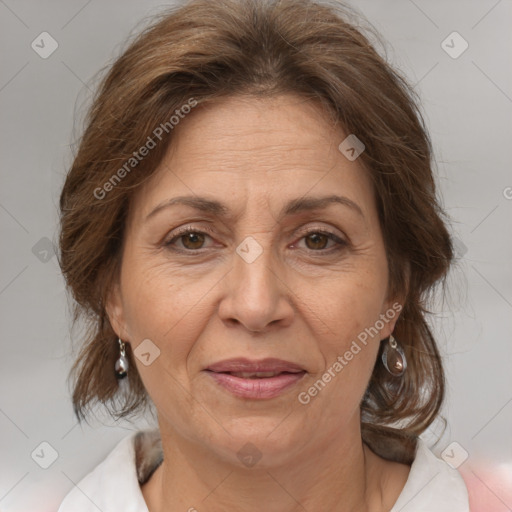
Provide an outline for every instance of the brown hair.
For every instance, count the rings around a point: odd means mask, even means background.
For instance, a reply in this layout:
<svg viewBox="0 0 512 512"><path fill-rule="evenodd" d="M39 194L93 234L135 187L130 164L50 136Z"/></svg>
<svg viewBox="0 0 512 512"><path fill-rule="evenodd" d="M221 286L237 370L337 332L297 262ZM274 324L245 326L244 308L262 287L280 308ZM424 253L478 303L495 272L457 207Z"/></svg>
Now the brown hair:
<svg viewBox="0 0 512 512"><path fill-rule="evenodd" d="M173 137L170 116L195 101L199 104L235 94L258 97L292 93L317 102L349 134L355 134L366 146L360 158L373 180L389 266L390 295L402 294L406 299L393 335L403 344L409 367L402 378L392 377L377 360L361 409L363 438L375 452L386 458L408 462L413 459L416 438L437 417L444 395L444 376L440 356L426 319L426 300L434 284L445 276L452 258L452 244L437 201L432 169L432 148L415 92L376 50L357 25L355 11L343 5L309 0L191 0L166 12L136 38L112 66L102 82L87 118L87 125L61 194L60 266L75 300L74 323L80 318L88 320L86 339L69 375L74 375L73 406L79 421L86 418L86 411L93 402L102 403L115 418L129 417L151 402L137 372L128 343L130 393L119 404L118 383L112 370L119 353L116 336L105 312L105 301L119 270L126 216L134 194L156 169ZM152 138L156 143L146 157L136 162L129 160ZM157 142L154 128L166 126ZM367 26L368 35L380 36Z"/></svg>

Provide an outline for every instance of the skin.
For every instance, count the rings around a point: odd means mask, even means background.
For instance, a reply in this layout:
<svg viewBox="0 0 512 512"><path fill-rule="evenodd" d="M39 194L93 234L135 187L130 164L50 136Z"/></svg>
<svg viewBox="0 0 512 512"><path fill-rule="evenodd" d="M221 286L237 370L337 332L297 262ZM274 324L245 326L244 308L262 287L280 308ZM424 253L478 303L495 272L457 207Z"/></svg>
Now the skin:
<svg viewBox="0 0 512 512"><path fill-rule="evenodd" d="M138 191L128 217L119 280L106 306L113 329L134 349L146 338L156 345L161 353L148 367L136 359L137 369L156 407L165 460L141 490L151 512L194 510L205 511L229 510L287 512L308 510L353 511L389 511L403 489L410 467L378 458L361 440L359 406L375 363L380 340L392 333L398 314L305 406L298 401L298 395L316 382L367 326L371 326L400 299L388 296L388 268L371 181L359 160L349 161L337 148L348 134L329 123L326 114L316 105L292 94L268 99L233 97L208 105L199 106L176 126L172 145L156 174ZM203 371L209 364L233 357L284 359L298 364L308 372L298 384L273 399L253 400L232 396ZM170 206L145 219L158 204L182 194L221 200L231 212L226 218L182 205ZM341 195L356 203L361 211L343 204L332 204L321 209L280 216L280 209L293 198ZM235 250L249 236L255 239L263 252L249 264ZM250 441L262 457L254 467L246 467L236 455ZM176 237L177 227L193 226L197 238ZM339 244L325 235L310 236L326 229L343 241Z"/></svg>

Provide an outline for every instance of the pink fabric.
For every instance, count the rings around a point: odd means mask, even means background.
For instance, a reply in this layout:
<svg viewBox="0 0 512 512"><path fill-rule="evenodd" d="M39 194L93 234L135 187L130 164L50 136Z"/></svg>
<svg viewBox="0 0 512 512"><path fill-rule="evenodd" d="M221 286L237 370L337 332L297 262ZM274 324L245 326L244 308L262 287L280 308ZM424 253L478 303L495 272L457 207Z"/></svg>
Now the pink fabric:
<svg viewBox="0 0 512 512"><path fill-rule="evenodd" d="M468 461L459 468L459 470L465 482L468 489L470 508L471 512L509 512L512 508L512 464L503 464L499 465L488 463L479 463L475 462L470 465Z"/></svg>

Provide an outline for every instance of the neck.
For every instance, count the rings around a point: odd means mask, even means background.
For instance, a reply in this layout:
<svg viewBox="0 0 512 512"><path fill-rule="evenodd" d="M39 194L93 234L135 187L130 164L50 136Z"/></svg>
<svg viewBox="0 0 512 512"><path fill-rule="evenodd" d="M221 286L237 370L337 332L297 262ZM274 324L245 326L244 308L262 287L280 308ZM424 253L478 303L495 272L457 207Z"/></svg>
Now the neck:
<svg viewBox="0 0 512 512"><path fill-rule="evenodd" d="M165 431L161 430L164 461L142 490L150 512L166 512L199 510L211 512L230 510L243 510L247 512L260 512L263 508L269 512L295 512L307 510L329 510L335 512L370 512L388 510L395 501L407 478L403 471L395 489L389 489L386 496L382 493L384 461L371 452L362 442L359 429L351 436L341 436L323 446L305 446L297 456L287 460L285 464L263 465L263 459L252 468L244 468L226 461L171 431Z"/></svg>

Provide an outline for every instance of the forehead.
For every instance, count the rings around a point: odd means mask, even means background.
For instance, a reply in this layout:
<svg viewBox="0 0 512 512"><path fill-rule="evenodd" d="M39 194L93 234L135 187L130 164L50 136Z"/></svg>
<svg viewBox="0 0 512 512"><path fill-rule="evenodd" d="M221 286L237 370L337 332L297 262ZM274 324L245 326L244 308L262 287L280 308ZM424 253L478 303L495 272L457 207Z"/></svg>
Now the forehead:
<svg viewBox="0 0 512 512"><path fill-rule="evenodd" d="M313 195L340 194L362 202L362 210L372 198L372 187L367 173L360 162L348 160L337 148L347 135L340 127L333 124L327 113L317 104L295 95L287 95L265 99L242 97L232 97L210 104L198 106L176 126L170 147L159 168L136 196L135 211L144 218L159 203L175 196L191 195L215 197L242 208L249 203L257 203L260 207L281 210L281 206L292 198Z"/></svg>

